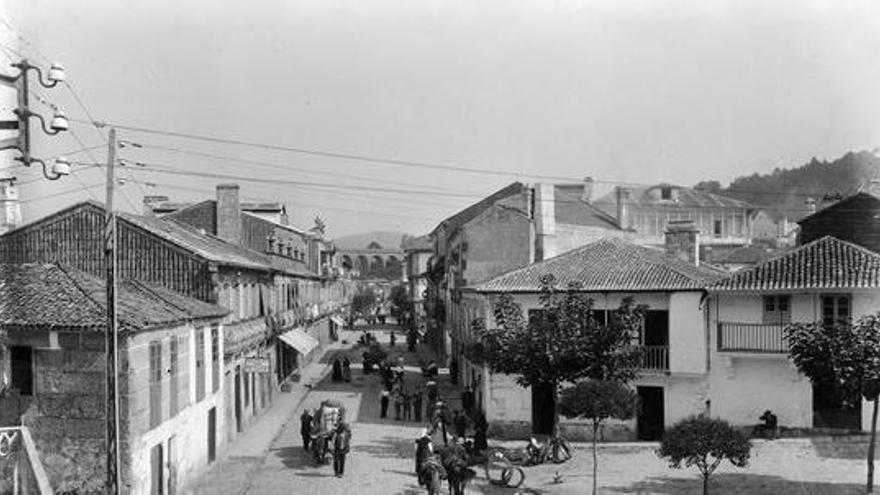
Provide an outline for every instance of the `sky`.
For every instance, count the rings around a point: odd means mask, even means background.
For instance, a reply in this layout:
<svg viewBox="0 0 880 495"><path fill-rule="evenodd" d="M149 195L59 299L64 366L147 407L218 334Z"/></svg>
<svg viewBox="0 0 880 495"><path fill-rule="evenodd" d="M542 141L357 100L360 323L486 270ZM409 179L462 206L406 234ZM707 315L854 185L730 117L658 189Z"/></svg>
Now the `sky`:
<svg viewBox="0 0 880 495"><path fill-rule="evenodd" d="M571 1L471 0L257 0L242 2L208 0L0 0L6 25L0 25L1 60L25 55L34 63L62 62L71 84L36 92L74 119L107 121L113 124L265 144L286 150L231 145L118 129L120 139L142 145L118 150L129 164L117 172L126 182L115 190L119 209L139 211L143 195L165 195L174 200L208 199L217 183L238 182L243 199L286 202L294 223L307 228L320 215L333 237L376 229L425 234L446 217L513 181L579 181L590 175L604 191L619 183L674 183L688 186L710 178L726 184L738 176L801 165L813 158L834 159L847 152L880 147L880 2L660 0ZM106 131L74 120L71 133L35 138L33 156L68 154L77 161L74 174L59 181L42 181L38 166L16 166L7 152L0 164L18 177L25 223L87 198L104 201L104 169L87 163L106 162ZM401 165L294 152L289 148L417 163ZM48 116L53 110L32 98L31 107ZM421 163L483 172L426 168ZM0 113L11 110L8 90Z"/></svg>

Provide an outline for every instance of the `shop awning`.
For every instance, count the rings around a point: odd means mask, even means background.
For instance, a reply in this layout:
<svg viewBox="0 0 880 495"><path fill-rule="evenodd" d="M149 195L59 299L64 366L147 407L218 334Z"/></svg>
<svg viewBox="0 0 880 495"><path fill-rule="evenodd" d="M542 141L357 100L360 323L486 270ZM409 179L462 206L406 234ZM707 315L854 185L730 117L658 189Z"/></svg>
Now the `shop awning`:
<svg viewBox="0 0 880 495"><path fill-rule="evenodd" d="M345 322L343 318L341 316L337 315L333 315L329 317L335 324L341 327L345 327Z"/></svg>
<svg viewBox="0 0 880 495"><path fill-rule="evenodd" d="M278 336L281 341L303 354L307 354L318 346L319 342L300 328L295 328L284 333Z"/></svg>

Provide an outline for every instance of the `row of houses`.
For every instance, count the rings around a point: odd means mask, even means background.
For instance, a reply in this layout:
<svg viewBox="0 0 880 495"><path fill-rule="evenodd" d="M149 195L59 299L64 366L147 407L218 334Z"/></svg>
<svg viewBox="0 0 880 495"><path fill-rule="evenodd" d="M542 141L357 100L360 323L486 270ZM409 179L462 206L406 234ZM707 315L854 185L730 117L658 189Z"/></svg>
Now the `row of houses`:
<svg viewBox="0 0 880 495"><path fill-rule="evenodd" d="M282 204L242 205L237 184L218 185L216 198L189 205L146 198L143 214L119 213L116 220L119 329L120 462L123 487L130 493L175 493L223 453L225 446L240 435L297 379L298 370L317 356L321 347L332 341L354 289L351 281L340 275L333 245L326 237L320 220L309 232L289 225ZM103 481L105 380L104 207L96 202L83 202L0 236L0 258L2 265L0 320L3 352L0 360L3 391L0 420L29 426L55 490L99 490Z"/></svg>
<svg viewBox="0 0 880 495"><path fill-rule="evenodd" d="M520 388L511 376L491 373L469 349L475 340L470 328L476 318L494 327L493 306L502 294L512 295L525 312L539 310L540 279L553 274L561 290L575 280L599 311L614 310L627 297L650 307L638 341L644 351L643 371L635 386L642 402L636 420L609 425L604 438L657 439L671 423L692 414L707 413L746 427L754 424L767 408L777 414L780 424L793 429L826 428L858 430L867 426L869 416L859 407L844 407L839 398L800 375L788 357L782 330L791 322L842 321L876 311L880 302L880 198L861 192L800 221L799 245L772 253L732 271L706 260L707 253L748 248L759 209L703 191L647 188L638 193L639 202L631 202L632 192L618 187L612 197L619 199L615 216L590 201L591 180L582 186L514 184L445 220L428 237L434 246L425 271L425 322L438 352L459 363L461 383L471 386L496 435L547 433L553 424L553 391ZM563 430L577 437L588 433L578 422L562 422ZM652 219L630 222L634 203L642 206L639 215ZM409 261L424 255L424 251L407 251ZM660 241L653 226L664 225ZM653 210L646 206L652 198L658 204Z"/></svg>

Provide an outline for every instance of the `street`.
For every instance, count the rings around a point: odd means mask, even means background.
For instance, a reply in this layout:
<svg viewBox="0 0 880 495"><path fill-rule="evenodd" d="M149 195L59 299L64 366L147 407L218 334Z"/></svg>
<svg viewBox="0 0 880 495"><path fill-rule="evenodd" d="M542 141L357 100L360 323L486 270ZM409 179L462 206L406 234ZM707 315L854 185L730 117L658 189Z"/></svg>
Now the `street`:
<svg viewBox="0 0 880 495"><path fill-rule="evenodd" d="M343 479L334 477L331 463L316 467L301 443L298 417L302 410L290 411L290 417L256 470L245 493L252 495L266 495L295 493L346 494L418 494L426 491L417 484L413 471L414 441L423 426L414 422L394 421L392 405L387 419L380 419L379 395L381 388L378 374L364 376L358 364L360 348L326 354L322 361L329 365L334 357L347 353L355 364L351 383L333 383L328 375L313 387L303 404L311 410L327 398L343 402L353 431L352 445ZM713 478L712 486L714 494L824 494L861 493L865 469L863 445L791 439L756 443L749 467L741 470L724 463ZM702 493L697 471L690 469L672 470L654 454L652 444L609 444L600 446L599 483L601 493L663 494ZM590 488L590 444L574 444L575 458L562 465L547 464L524 469L527 477L520 493L581 494ZM391 356L404 355L407 366L406 380L409 385L419 383L418 358L399 342L393 350L387 346L389 326L383 332L374 331ZM517 490L497 488L486 481L482 469L477 466L478 477L467 488L467 493L512 494ZM353 342L359 332L343 331L340 338ZM489 442L517 449L521 442ZM252 467L253 459L241 459L242 469ZM441 377L442 390L451 391L447 381ZM561 473L561 484L554 481L555 473Z"/></svg>

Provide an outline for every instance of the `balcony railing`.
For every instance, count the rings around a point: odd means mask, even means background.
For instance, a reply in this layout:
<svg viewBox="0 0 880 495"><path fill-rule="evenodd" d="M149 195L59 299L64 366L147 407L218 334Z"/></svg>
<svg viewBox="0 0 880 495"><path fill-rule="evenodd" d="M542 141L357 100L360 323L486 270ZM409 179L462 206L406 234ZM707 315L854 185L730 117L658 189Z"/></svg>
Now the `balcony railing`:
<svg viewBox="0 0 880 495"><path fill-rule="evenodd" d="M16 495L32 494L51 495L53 492L28 429L24 426L0 428L0 493Z"/></svg>
<svg viewBox="0 0 880 495"><path fill-rule="evenodd" d="M783 338L784 324L743 323L733 322L719 322L717 334L718 351L723 352L775 353L788 353L788 347Z"/></svg>
<svg viewBox="0 0 880 495"><path fill-rule="evenodd" d="M669 371L669 347L664 345L647 345L640 348L643 350L642 361L642 369L653 371Z"/></svg>

